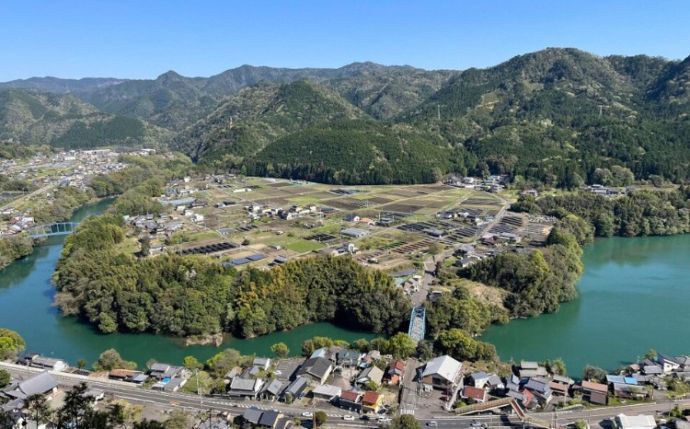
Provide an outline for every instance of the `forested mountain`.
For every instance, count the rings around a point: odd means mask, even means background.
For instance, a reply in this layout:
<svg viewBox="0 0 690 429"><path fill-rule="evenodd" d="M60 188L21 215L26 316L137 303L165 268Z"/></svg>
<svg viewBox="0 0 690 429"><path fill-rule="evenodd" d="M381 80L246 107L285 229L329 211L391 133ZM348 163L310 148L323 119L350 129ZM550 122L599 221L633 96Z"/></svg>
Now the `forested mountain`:
<svg viewBox="0 0 690 429"><path fill-rule="evenodd" d="M324 83L332 88L353 104L357 106L376 118L385 120L393 118L402 112L419 104L438 90L452 76L459 72L451 71L428 71L407 66L395 66L387 67L372 63L358 63L346 67L352 72L350 76L332 79Z"/></svg>
<svg viewBox="0 0 690 429"><path fill-rule="evenodd" d="M259 84L243 90L223 103L211 114L179 134L173 142L173 147L189 154L195 159L212 157L216 159L228 154L232 160L254 154L268 144L289 133L298 131L320 122L325 123L336 120L362 118L365 114L332 91L320 85L305 81L298 81L292 83L279 85Z"/></svg>
<svg viewBox="0 0 690 429"><path fill-rule="evenodd" d="M117 84L125 80L112 78L93 78L71 79L65 79L53 77L33 77L26 79L21 79L0 83L0 89L6 88L25 89L63 94L94 90Z"/></svg>
<svg viewBox="0 0 690 429"><path fill-rule="evenodd" d="M687 117L687 104L683 105L683 64L642 56L628 58L618 57L601 58L575 49L548 49L535 53L519 56L497 66L482 70L470 69L453 78L425 102L398 117L399 121L412 123L421 128L438 132L448 141L462 144L465 149L477 157L476 171L488 171L518 175L548 183L569 187L590 179L596 167L619 165L627 166L639 177L660 174L675 180L687 180L690 157L690 124ZM673 93L678 101L672 101L665 93ZM674 88L667 91L658 90L670 86Z"/></svg>
<svg viewBox="0 0 690 429"><path fill-rule="evenodd" d="M48 144L65 148L82 147L92 147L110 145L153 144L166 136L168 132L148 125L138 119L116 116L104 113L92 106L79 100L73 96L13 89L0 89L0 140L6 140L28 145L35 144Z"/></svg>
<svg viewBox="0 0 690 429"><path fill-rule="evenodd" d="M426 183L440 180L444 172L448 171L450 152L438 137L401 124L391 125L369 120L323 122L276 140L253 157L248 158L238 167L246 174L264 176L279 176L289 178L299 178L326 183L344 183L355 184Z"/></svg>
<svg viewBox="0 0 690 429"><path fill-rule="evenodd" d="M153 80L124 80L87 78L78 80L50 78L33 78L0 83L0 87L31 89L60 93L70 93L106 112L143 119L165 128L179 130L212 112L225 97L238 93L241 89L261 83L283 84L301 80L324 83L344 95L356 105L370 111L377 117L386 118L418 103L435 91L452 72L439 72L427 71L406 66L385 66L368 62L356 63L333 69L321 68L302 68L298 69L263 67L244 65L207 78L192 78L182 76L173 71L166 72Z"/></svg>
<svg viewBox="0 0 690 429"><path fill-rule="evenodd" d="M690 178L690 60L675 61L641 55L600 57L572 48L553 48L521 55L493 67L461 71L428 71L406 66L384 66L372 63L355 63L336 69L291 69L243 66L206 78L187 78L170 71L153 80L92 80L60 82L31 79L2 84L66 92L96 108L91 114L104 112L150 123L169 131L171 145L216 170L232 169L300 177L319 177L341 182L371 180L369 173L349 174L356 169L382 168L386 173L376 176L382 184L425 180L450 172L477 174L504 173L517 180L567 187L595 181L595 169L619 167L629 168L638 179L656 175L678 182ZM337 160L333 154L347 155L349 150L372 157L365 166L357 156ZM408 161L420 165L419 174L409 174ZM428 163L417 162L426 156L438 165L427 172ZM36 118L12 123L35 123ZM40 134L26 142L41 140ZM384 164L406 168L383 168ZM401 143L392 151L392 141Z"/></svg>

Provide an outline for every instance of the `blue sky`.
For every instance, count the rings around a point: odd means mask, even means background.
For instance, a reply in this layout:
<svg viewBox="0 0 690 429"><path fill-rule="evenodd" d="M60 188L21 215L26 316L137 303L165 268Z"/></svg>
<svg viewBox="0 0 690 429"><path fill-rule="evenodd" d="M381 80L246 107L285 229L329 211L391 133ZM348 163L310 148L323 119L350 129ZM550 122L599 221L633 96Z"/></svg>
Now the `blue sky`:
<svg viewBox="0 0 690 429"><path fill-rule="evenodd" d="M679 59L690 55L690 0L645 1L637 0L549 0L400 1L294 0L272 1L90 0L1 0L0 5L0 81L46 75L62 77L108 76L127 78L152 78L171 69L188 76L207 76L244 64L292 67L336 67L355 61L373 61L385 64L407 64L425 68L460 68L493 66L515 55L554 46L580 48L600 55L641 53Z"/></svg>

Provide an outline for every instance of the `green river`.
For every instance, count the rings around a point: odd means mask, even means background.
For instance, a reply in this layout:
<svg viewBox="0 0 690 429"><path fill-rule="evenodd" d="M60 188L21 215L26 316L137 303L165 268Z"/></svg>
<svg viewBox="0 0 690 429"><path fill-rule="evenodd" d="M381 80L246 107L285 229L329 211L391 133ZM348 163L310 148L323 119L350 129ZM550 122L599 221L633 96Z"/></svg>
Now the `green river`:
<svg viewBox="0 0 690 429"><path fill-rule="evenodd" d="M609 369L614 369L643 355L651 348L670 354L690 354L690 234L670 237L619 238L601 239L586 247L584 256L585 272L578 285L579 298L562 306L557 313L524 320L517 320L503 326L492 326L481 338L496 345L499 354L503 360L539 360L562 357L572 375L579 378L585 365L590 364Z"/></svg>
<svg viewBox="0 0 690 429"><path fill-rule="evenodd" d="M51 284L51 277L61 253L64 237L51 237L42 245L35 248L32 254L13 263L0 273L0 326L18 331L27 342L27 351L38 353L67 360L73 364L80 358L92 363L101 352L109 348L116 348L125 359L136 361L141 368L148 359L180 364L185 356L193 355L202 360L206 360L223 348L232 347L245 354L271 355L270 348L273 343L285 342L293 354L300 354L302 341L317 335L350 341L360 338L374 338L372 334L346 330L328 323L316 323L303 326L288 332L275 333L251 339L227 338L219 349L214 346L193 346L185 347L180 339L150 334L100 334L88 325L70 317L62 317L53 305L54 289ZM101 213L111 202L104 200L98 203L78 210L71 220L79 221L87 216Z"/></svg>
<svg viewBox="0 0 690 429"><path fill-rule="evenodd" d="M583 366L590 364L612 369L643 354L650 348L673 354L690 353L690 235L667 237L601 239L586 247L584 256L585 272L579 283L580 298L563 305L557 313L530 319L513 321L507 325L491 327L481 339L495 344L502 360L563 358L573 376L580 376ZM27 350L65 359L73 363L82 357L92 363L103 350L114 347L127 359L136 361L141 367L149 358L179 364L187 354L206 360L220 349L212 346L184 346L180 339L150 334L99 334L88 325L69 317L62 317L52 304L54 293L50 280L61 251L63 238L55 237L35 249L33 254L12 264L0 273L0 326L16 330L27 340ZM276 333L252 339L227 338L221 347L233 347L246 354L270 355L270 345L280 341L287 343L292 353L299 353L303 340L318 335L351 341L358 338L373 338L372 334L348 331L327 323L315 323L286 332ZM73 221L104 211L109 200L76 211Z"/></svg>

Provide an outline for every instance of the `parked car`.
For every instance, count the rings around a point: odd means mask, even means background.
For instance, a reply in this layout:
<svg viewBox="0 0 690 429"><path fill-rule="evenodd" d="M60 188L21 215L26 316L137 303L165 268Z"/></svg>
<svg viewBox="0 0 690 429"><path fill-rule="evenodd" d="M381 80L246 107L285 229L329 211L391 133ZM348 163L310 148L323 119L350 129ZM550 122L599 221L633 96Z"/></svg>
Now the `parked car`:
<svg viewBox="0 0 690 429"><path fill-rule="evenodd" d="M306 411L301 414L304 417L312 418L313 417L313 413L311 412Z"/></svg>
<svg viewBox="0 0 690 429"><path fill-rule="evenodd" d="M355 417L351 415L345 415L341 418L343 418L343 420L350 421L354 421L355 419Z"/></svg>
<svg viewBox="0 0 690 429"><path fill-rule="evenodd" d="M435 421L430 421L425 424L429 427L438 427L438 423Z"/></svg>

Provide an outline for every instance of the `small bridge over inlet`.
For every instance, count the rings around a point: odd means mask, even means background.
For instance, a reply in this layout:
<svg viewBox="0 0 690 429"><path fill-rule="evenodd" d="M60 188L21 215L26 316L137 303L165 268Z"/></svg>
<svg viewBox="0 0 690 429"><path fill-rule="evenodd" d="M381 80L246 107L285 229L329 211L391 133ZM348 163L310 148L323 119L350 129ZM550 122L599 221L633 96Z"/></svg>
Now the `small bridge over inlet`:
<svg viewBox="0 0 690 429"><path fill-rule="evenodd" d="M61 223L44 224L31 227L28 231L30 236L34 238L39 238L55 236L67 235L73 233L76 228L78 224L74 222L59 222Z"/></svg>
<svg viewBox="0 0 690 429"><path fill-rule="evenodd" d="M425 309L423 306L419 306L413 308L411 312L408 334L414 341L418 342L423 340L425 336Z"/></svg>

